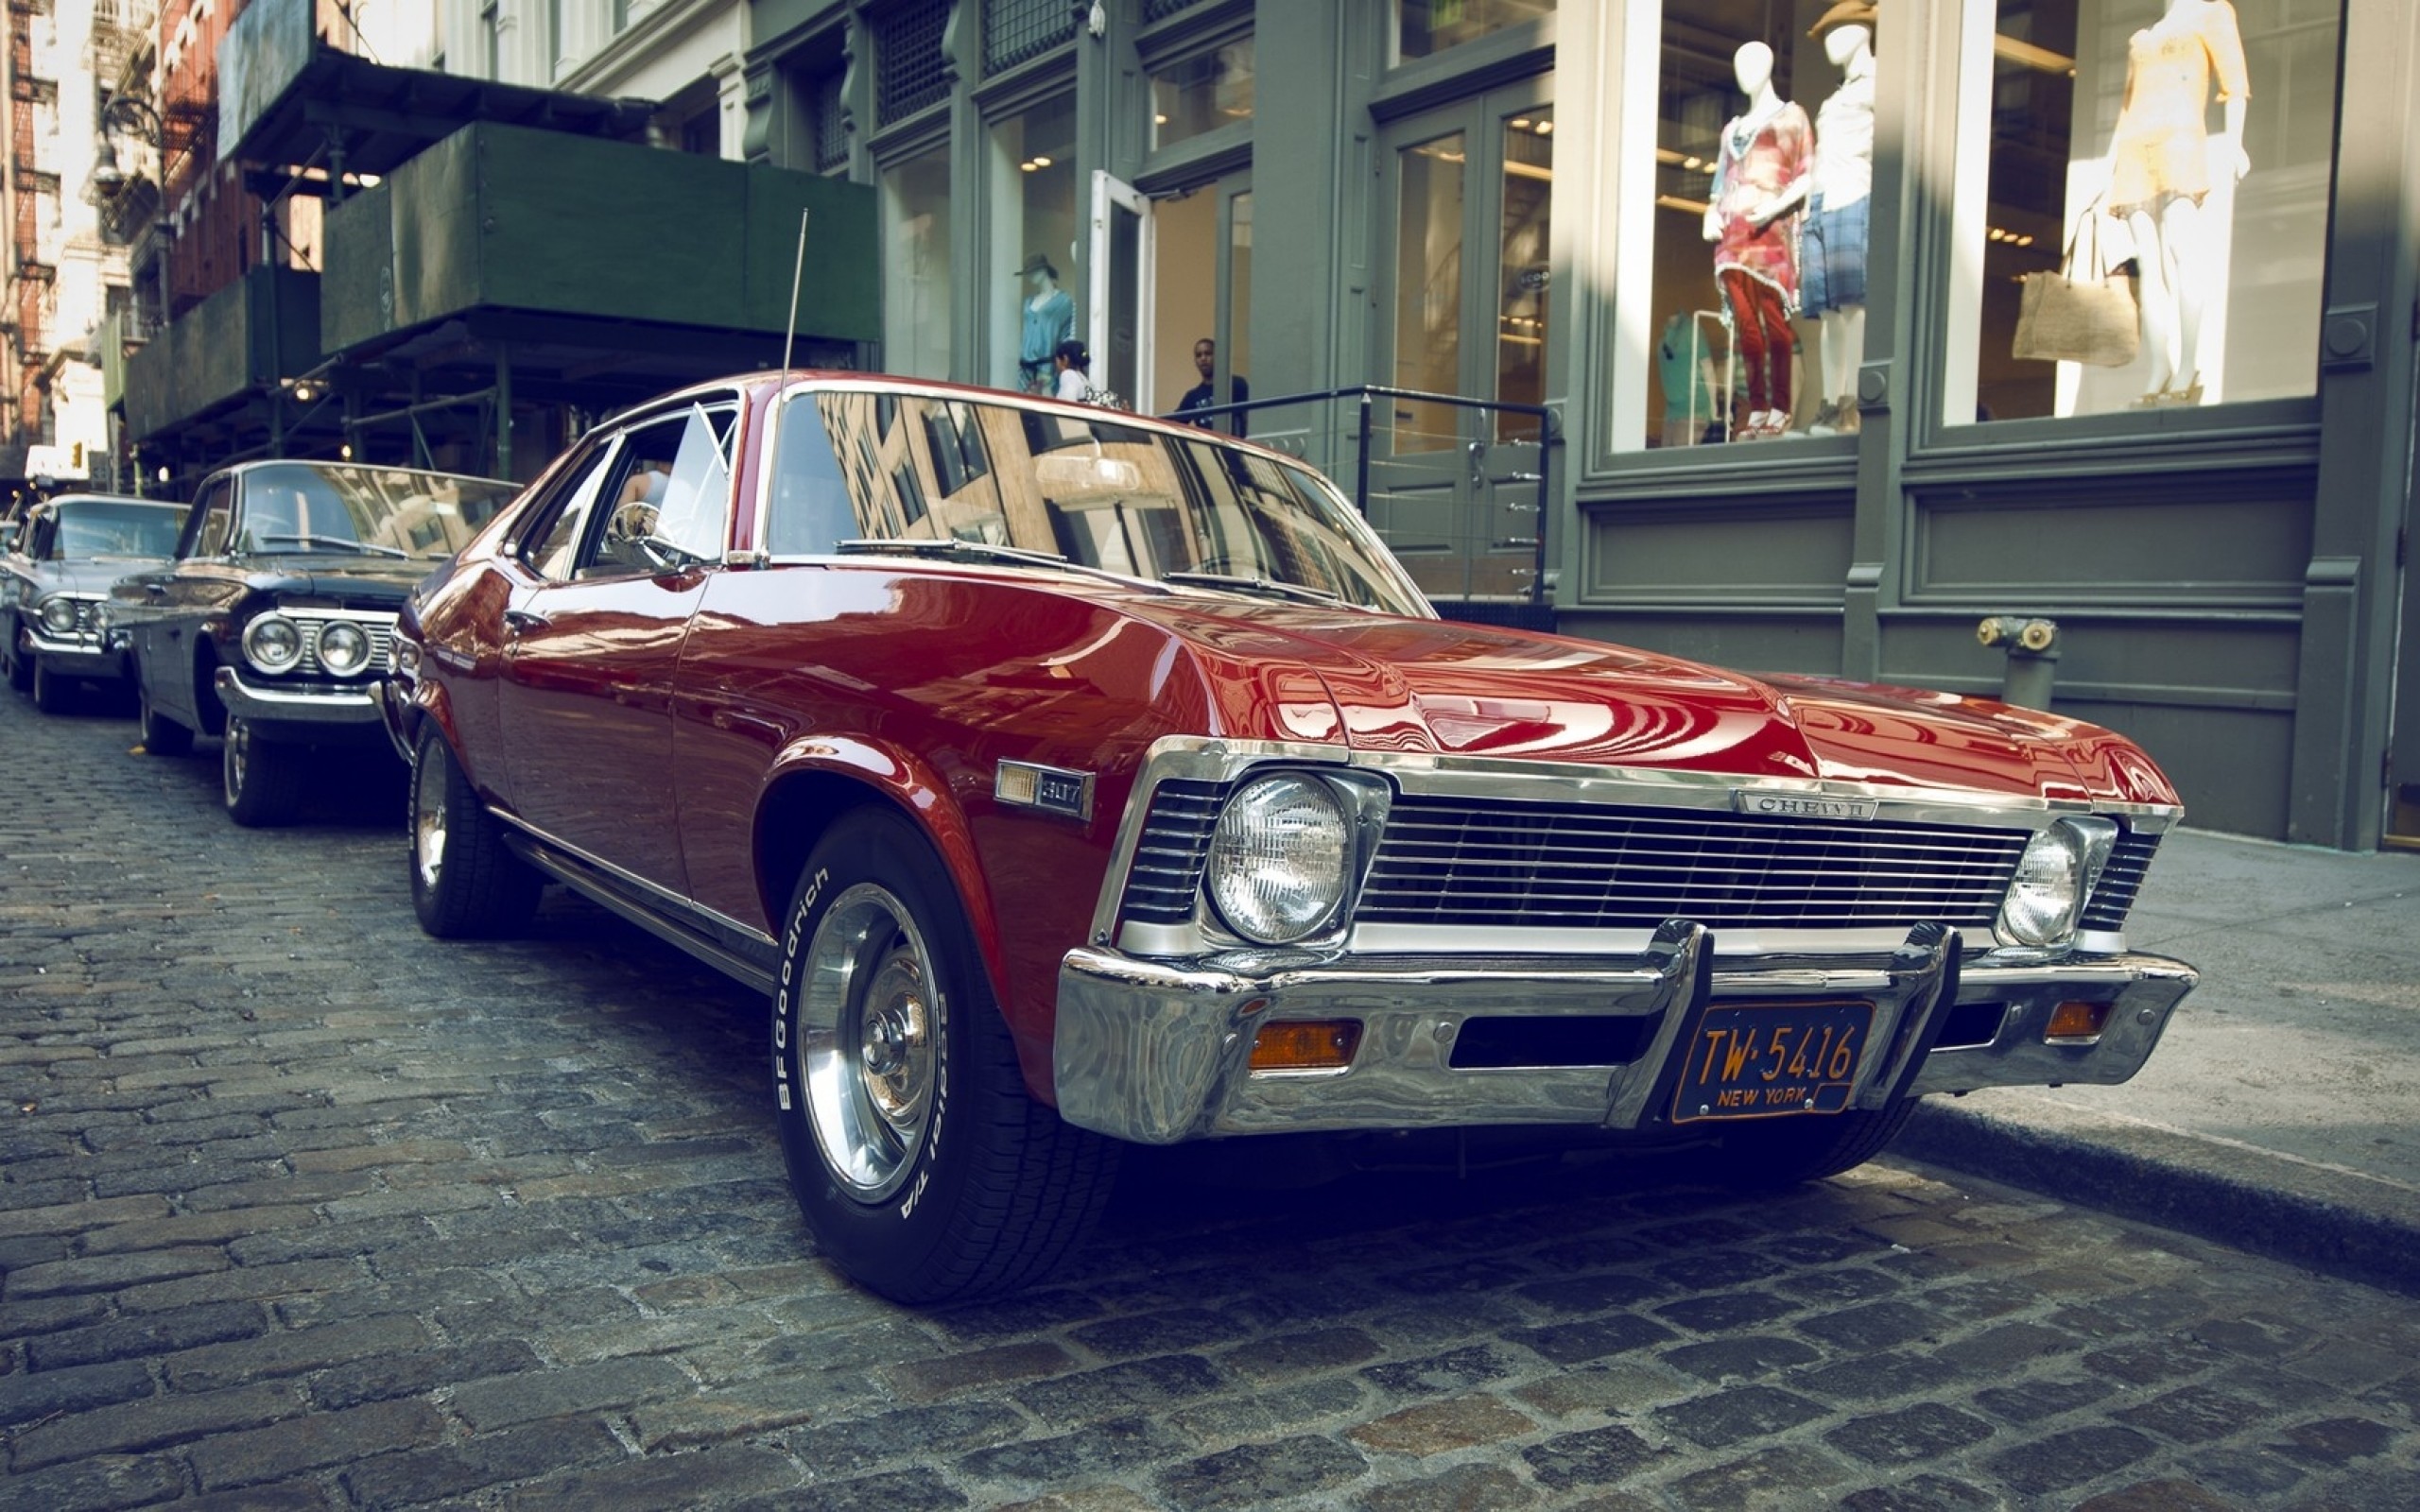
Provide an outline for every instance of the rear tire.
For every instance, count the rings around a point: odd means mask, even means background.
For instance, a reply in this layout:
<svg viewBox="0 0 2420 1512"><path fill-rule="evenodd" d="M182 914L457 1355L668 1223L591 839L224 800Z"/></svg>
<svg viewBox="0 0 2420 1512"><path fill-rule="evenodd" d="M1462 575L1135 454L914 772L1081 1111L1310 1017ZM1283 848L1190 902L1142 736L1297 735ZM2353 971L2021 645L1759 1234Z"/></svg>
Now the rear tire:
<svg viewBox="0 0 2420 1512"><path fill-rule="evenodd" d="M138 727L141 743L147 754L164 757L181 757L191 753L195 733L189 729L159 713L154 707L138 670L135 679Z"/></svg>
<svg viewBox="0 0 2420 1512"><path fill-rule="evenodd" d="M772 1025L775 1111L792 1187L823 1256L858 1283L900 1302L927 1305L1011 1290L1044 1278L1077 1246L1109 1198L1118 1153L1115 1143L1071 1125L1030 1097L950 875L914 824L887 810L867 808L842 817L810 854L786 917Z"/></svg>
<svg viewBox="0 0 2420 1512"><path fill-rule="evenodd" d="M1911 1117L1917 1099L1909 1097L1881 1111L1850 1110L1829 1115L1800 1114L1760 1121L1725 1132L1720 1149L1711 1156L1719 1178L1731 1185L1752 1190L1779 1188L1828 1177L1852 1169L1877 1156Z"/></svg>
<svg viewBox="0 0 2420 1512"><path fill-rule="evenodd" d="M249 828L271 827L290 821L299 808L305 762L304 747L257 738L248 721L230 715L226 724L222 752L222 796L227 812L237 825Z"/></svg>
<svg viewBox="0 0 2420 1512"><path fill-rule="evenodd" d="M437 729L432 726L423 730L410 770L409 852L410 885L414 910L424 932L439 938L501 937L523 931L536 909L544 879L506 846L504 826L485 808Z"/></svg>

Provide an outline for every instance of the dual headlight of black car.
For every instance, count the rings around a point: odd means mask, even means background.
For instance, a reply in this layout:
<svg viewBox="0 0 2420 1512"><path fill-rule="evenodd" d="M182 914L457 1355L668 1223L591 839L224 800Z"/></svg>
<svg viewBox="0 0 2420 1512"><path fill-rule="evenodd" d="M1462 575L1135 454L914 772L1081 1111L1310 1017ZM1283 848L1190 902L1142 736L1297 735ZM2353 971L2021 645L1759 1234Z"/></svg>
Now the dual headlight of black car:
<svg viewBox="0 0 2420 1512"><path fill-rule="evenodd" d="M345 618L302 618L273 610L255 615L245 627L240 643L247 662L254 669L268 676L281 676L306 668L306 663L332 677L351 677L371 668L375 642L369 627Z"/></svg>

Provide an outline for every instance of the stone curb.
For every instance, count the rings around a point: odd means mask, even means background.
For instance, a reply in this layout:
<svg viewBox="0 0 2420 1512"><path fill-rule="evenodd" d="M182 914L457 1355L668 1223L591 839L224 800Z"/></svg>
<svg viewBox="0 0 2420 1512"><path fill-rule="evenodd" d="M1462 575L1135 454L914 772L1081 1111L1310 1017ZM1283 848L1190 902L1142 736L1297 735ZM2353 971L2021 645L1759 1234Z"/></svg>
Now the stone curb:
<svg viewBox="0 0 2420 1512"><path fill-rule="evenodd" d="M1923 1102L1888 1153L1975 1175L2403 1294L2420 1297L2420 1193L2375 1177L2046 1102L2028 1102L2016 1117L2005 1104L1990 1108L1935 1098Z"/></svg>

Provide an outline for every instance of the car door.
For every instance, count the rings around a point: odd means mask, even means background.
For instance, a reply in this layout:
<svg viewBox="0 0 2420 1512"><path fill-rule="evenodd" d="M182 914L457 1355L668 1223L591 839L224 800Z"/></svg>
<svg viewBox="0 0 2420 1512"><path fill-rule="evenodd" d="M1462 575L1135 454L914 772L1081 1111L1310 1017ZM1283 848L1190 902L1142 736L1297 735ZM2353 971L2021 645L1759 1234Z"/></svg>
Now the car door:
<svg viewBox="0 0 2420 1512"><path fill-rule="evenodd" d="M180 533L175 558L160 566L123 581L112 588L111 610L113 621L124 627L136 655L139 678L151 706L165 717L197 730L209 730L215 722L204 715L195 647L203 619L213 607L226 603L233 577L224 565L235 495L235 475L224 473L206 480Z"/></svg>
<svg viewBox="0 0 2420 1512"><path fill-rule="evenodd" d="M686 898L670 784L672 696L679 652L707 579L719 570L731 499L731 454L737 404L691 402L631 419L600 449L585 473L568 482L555 514L538 524L520 558L506 610L496 713L504 737L510 803L526 823L580 855L677 897Z"/></svg>

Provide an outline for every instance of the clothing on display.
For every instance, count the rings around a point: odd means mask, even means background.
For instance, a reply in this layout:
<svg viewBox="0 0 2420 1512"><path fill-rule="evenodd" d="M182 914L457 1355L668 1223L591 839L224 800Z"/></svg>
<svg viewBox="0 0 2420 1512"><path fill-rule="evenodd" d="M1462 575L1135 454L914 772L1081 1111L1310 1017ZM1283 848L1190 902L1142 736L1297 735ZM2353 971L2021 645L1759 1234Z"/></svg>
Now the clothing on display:
<svg viewBox="0 0 2420 1512"><path fill-rule="evenodd" d="M1801 313L1810 317L1866 304L1871 201L1863 198L1837 210L1818 197L1801 230Z"/></svg>
<svg viewBox="0 0 2420 1512"><path fill-rule="evenodd" d="M1714 258L1718 277L1736 271L1775 290L1788 309L1795 309L1799 288L1796 214L1783 215L1758 226L1752 215L1799 180L1810 169L1815 133L1805 110L1793 102L1776 102L1759 118L1754 115L1734 118L1724 129L1715 187L1715 213L1720 226Z"/></svg>
<svg viewBox="0 0 2420 1512"><path fill-rule="evenodd" d="M1023 302L1019 359L1021 387L1028 392L1050 392L1052 359L1060 344L1071 336L1075 312L1072 298L1057 284L1057 271L1042 253L1032 253L1017 271L1019 277L1034 281L1035 292Z"/></svg>
<svg viewBox="0 0 2420 1512"><path fill-rule="evenodd" d="M1732 318L1734 348L1740 369L1747 405L1752 417L1766 417L1742 435L1778 434L1791 410L1791 365L1795 342L1789 309L1780 289L1738 267L1726 267L1718 275Z"/></svg>
<svg viewBox="0 0 2420 1512"><path fill-rule="evenodd" d="M2134 34L2129 42L2126 94L2112 140L2111 212L2121 216L2136 210L2153 210L2169 196L2201 201L2210 188L2206 121L2214 75L2220 101L2248 98L2248 71L2233 6L2223 0L2178 0L2161 21Z"/></svg>

